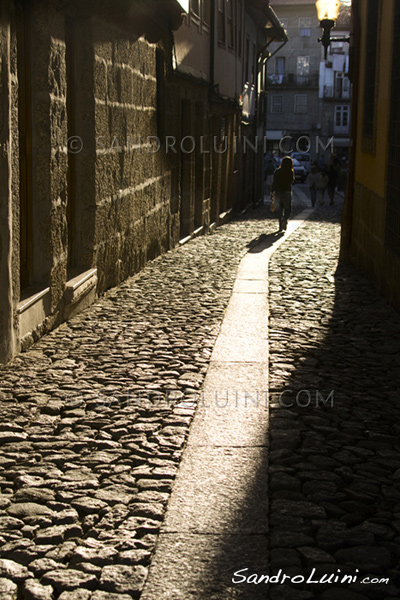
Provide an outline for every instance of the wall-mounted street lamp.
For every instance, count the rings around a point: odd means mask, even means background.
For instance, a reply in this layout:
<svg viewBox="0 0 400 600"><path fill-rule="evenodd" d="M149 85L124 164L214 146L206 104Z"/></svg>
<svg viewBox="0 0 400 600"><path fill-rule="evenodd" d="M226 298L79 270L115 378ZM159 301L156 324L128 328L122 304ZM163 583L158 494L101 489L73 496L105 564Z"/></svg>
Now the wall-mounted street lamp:
<svg viewBox="0 0 400 600"><path fill-rule="evenodd" d="M327 57L327 53L329 45L333 41L345 41L349 42L349 37L347 36L332 38L330 36L331 29L334 28L338 17L341 3L340 0L317 0L316 5L317 12L320 25L323 30L323 36L317 40L321 42L325 50L324 57L326 61Z"/></svg>

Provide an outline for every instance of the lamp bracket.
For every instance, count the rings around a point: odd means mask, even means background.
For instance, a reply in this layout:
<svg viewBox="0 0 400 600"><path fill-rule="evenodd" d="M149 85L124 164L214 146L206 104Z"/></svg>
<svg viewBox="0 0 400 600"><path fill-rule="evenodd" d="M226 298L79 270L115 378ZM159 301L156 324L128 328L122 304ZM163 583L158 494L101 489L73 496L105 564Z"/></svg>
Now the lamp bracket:
<svg viewBox="0 0 400 600"><path fill-rule="evenodd" d="M332 42L345 42L350 43L350 36L339 36L337 37L331 37L330 40Z"/></svg>

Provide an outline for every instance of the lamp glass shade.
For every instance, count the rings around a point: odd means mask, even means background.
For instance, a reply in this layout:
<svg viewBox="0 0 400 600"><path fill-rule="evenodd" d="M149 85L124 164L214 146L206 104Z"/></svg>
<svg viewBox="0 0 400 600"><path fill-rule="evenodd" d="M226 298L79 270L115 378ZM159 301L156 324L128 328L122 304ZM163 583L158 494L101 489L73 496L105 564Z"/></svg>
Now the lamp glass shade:
<svg viewBox="0 0 400 600"><path fill-rule="evenodd" d="M317 0L316 5L317 12L319 21L330 20L336 22L338 17L341 3L340 0Z"/></svg>

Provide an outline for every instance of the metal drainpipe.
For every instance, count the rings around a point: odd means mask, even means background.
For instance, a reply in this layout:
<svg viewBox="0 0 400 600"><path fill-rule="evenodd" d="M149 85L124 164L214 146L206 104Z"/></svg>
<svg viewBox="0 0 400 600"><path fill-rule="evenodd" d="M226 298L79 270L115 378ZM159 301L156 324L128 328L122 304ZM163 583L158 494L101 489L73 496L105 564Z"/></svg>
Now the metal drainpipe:
<svg viewBox="0 0 400 600"><path fill-rule="evenodd" d="M257 133L258 126L259 106L259 97L260 91L258 88L259 78L258 65L260 62L260 69L263 69L264 62L267 62L273 56L286 44L288 40L284 41L277 49L264 60L261 60L263 55L265 51L268 47L274 40L274 38L264 46L257 56L257 62L256 85L256 92L255 119L255 133ZM257 172L257 161L255 161L254 168L254 180L256 180ZM254 195L253 203L256 204L256 199ZM261 185L261 195L263 195L263 190ZM266 134L263 130L263 136Z"/></svg>
<svg viewBox="0 0 400 600"><path fill-rule="evenodd" d="M259 62L260 64L259 53L256 58L255 87L255 104L254 127L254 138L256 141L258 126L259 102ZM257 176L258 158L257 153L257 147L256 152L254 160L253 169L253 181L256 182L258 181ZM258 200L262 199L256 197L258 187L258 183L255 188L253 198L253 205L256 206ZM262 189L261 194L262 196Z"/></svg>
<svg viewBox="0 0 400 600"><path fill-rule="evenodd" d="M214 90L215 80L215 0L211 0L210 13L210 73L210 80L211 94Z"/></svg>
<svg viewBox="0 0 400 600"><path fill-rule="evenodd" d="M254 126L255 140L257 135L259 114L260 105L259 98L260 93L259 84L259 80L263 63L262 59L262 55L269 44L266 44L263 48L257 55L256 59L255 88L255 113L254 118L255 124ZM254 162L253 171L254 181L257 181L257 168L258 164L257 157L257 151L256 156ZM258 200L262 200L263 193L262 184L261 187L261 198L256 199L257 187L253 197L253 205L256 206Z"/></svg>

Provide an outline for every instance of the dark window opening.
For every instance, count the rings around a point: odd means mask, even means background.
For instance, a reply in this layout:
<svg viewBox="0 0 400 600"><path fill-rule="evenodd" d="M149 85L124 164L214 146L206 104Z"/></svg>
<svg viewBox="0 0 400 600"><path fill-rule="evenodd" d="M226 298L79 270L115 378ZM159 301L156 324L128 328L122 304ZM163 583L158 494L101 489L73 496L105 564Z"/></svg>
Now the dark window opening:
<svg viewBox="0 0 400 600"><path fill-rule="evenodd" d="M225 18L225 0L218 0L218 39L219 43L224 44L226 43L226 39Z"/></svg>
<svg viewBox="0 0 400 600"><path fill-rule="evenodd" d="M379 18L380 0L367 0L367 24L366 33L365 72L364 95L364 105L363 128L364 135L372 137L374 133L375 109L376 101L375 97L376 93L377 50L378 44L378 26Z"/></svg>
<svg viewBox="0 0 400 600"><path fill-rule="evenodd" d="M212 0L203 0L203 21L206 25L210 25L211 19L211 8L210 1Z"/></svg>
<svg viewBox="0 0 400 600"><path fill-rule="evenodd" d="M227 9L228 7L227 14L228 36L228 44L230 48L234 48L234 0L227 0Z"/></svg>
<svg viewBox="0 0 400 600"><path fill-rule="evenodd" d="M285 74L285 57L276 57L275 60L275 74L280 76L284 76Z"/></svg>
<svg viewBox="0 0 400 600"><path fill-rule="evenodd" d="M200 0L191 0L191 8L192 12L198 16L200 16Z"/></svg>
<svg viewBox="0 0 400 600"><path fill-rule="evenodd" d="M243 13L242 6L242 1L238 0L237 5L237 15L236 13L237 21L237 53L239 58L243 57L242 56L242 18Z"/></svg>
<svg viewBox="0 0 400 600"><path fill-rule="evenodd" d="M256 63L257 59L256 52L256 45L257 44L253 43L253 49L252 64L251 83L253 85L255 84L256 76Z"/></svg>

